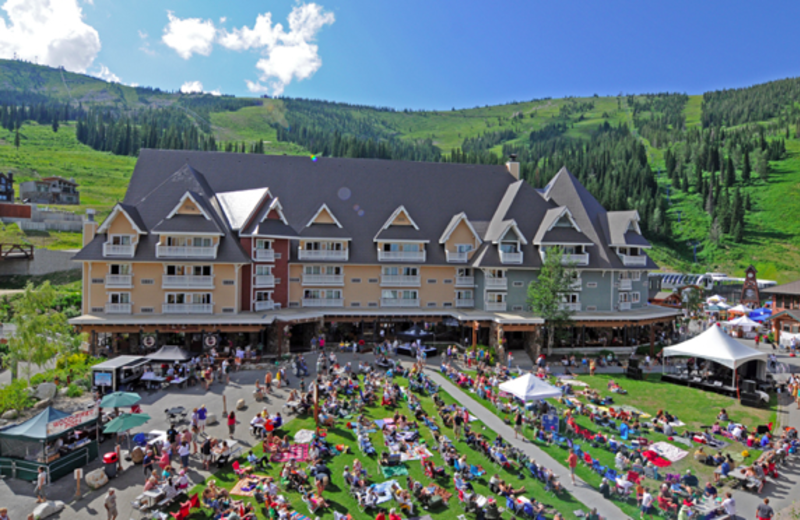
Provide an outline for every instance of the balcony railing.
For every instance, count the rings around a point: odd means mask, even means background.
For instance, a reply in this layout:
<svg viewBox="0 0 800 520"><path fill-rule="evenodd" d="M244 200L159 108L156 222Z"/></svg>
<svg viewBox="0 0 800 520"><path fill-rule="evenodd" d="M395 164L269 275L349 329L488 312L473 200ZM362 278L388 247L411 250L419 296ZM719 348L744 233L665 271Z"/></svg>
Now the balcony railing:
<svg viewBox="0 0 800 520"><path fill-rule="evenodd" d="M570 291L581 291L582 289L582 283L580 279L576 279L578 280L573 280L570 285Z"/></svg>
<svg viewBox="0 0 800 520"><path fill-rule="evenodd" d="M260 301L254 301L254 311L264 311L273 310L275 307L275 302L271 300L264 300Z"/></svg>
<svg viewBox="0 0 800 520"><path fill-rule="evenodd" d="M135 245L131 244L127 245L112 244L108 243L103 243L103 255L106 257L133 257L135 250Z"/></svg>
<svg viewBox="0 0 800 520"><path fill-rule="evenodd" d="M156 256L159 258L216 258L217 252L217 245L207 247L187 246L171 246L160 244L156 244Z"/></svg>
<svg viewBox="0 0 800 520"><path fill-rule="evenodd" d="M523 260L523 252L507 252L501 250L499 253L501 263L506 264L521 264Z"/></svg>
<svg viewBox="0 0 800 520"><path fill-rule="evenodd" d="M419 275L415 276L411 275L406 276L404 275L382 275L381 280L381 286L402 287L419 287L421 282Z"/></svg>
<svg viewBox="0 0 800 520"><path fill-rule="evenodd" d="M105 312L111 314L131 314L132 310L132 303L107 303L105 307Z"/></svg>
<svg viewBox="0 0 800 520"><path fill-rule="evenodd" d="M466 252L446 251L446 258L447 262L454 263L466 263L468 260L468 253Z"/></svg>
<svg viewBox="0 0 800 520"><path fill-rule="evenodd" d="M254 286L257 288L270 288L275 286L275 279L274 275L255 275Z"/></svg>
<svg viewBox="0 0 800 520"><path fill-rule="evenodd" d="M167 289L180 289L184 288L207 289L214 289L214 275L164 275L162 278L162 288Z"/></svg>
<svg viewBox="0 0 800 520"><path fill-rule="evenodd" d="M456 300L455 304L457 308L470 308L474 307L474 299L456 299Z"/></svg>
<svg viewBox="0 0 800 520"><path fill-rule="evenodd" d="M340 286L344 285L344 275L310 274L304 274L302 281L303 285L328 286Z"/></svg>
<svg viewBox="0 0 800 520"><path fill-rule="evenodd" d="M310 298L303 298L302 303L303 307L344 307L344 300L340 298L336 299Z"/></svg>
<svg viewBox="0 0 800 520"><path fill-rule="evenodd" d="M457 276L455 283L456 287L472 287L475 285L475 281L474 276Z"/></svg>
<svg viewBox="0 0 800 520"><path fill-rule="evenodd" d="M214 305L212 304L162 304L162 312L165 314L212 314Z"/></svg>
<svg viewBox="0 0 800 520"><path fill-rule="evenodd" d="M381 298L381 307L420 307L420 299L392 298Z"/></svg>
<svg viewBox="0 0 800 520"><path fill-rule="evenodd" d="M632 280L630 279L622 279L620 280L619 281L619 289L622 290L632 290Z"/></svg>
<svg viewBox="0 0 800 520"><path fill-rule="evenodd" d="M631 302L619 302L619 309L620 311L624 311L631 310Z"/></svg>
<svg viewBox="0 0 800 520"><path fill-rule="evenodd" d="M253 254L253 258L255 261L266 262L274 262L275 258L274 250L270 249L256 249Z"/></svg>
<svg viewBox="0 0 800 520"><path fill-rule="evenodd" d="M625 266L646 266L647 262L647 256L643 255L638 255L634 256L622 254L619 254L619 256Z"/></svg>
<svg viewBox="0 0 800 520"><path fill-rule="evenodd" d="M346 261L348 258L348 250L309 250L300 248L298 251L298 258L301 260L323 260Z"/></svg>
<svg viewBox="0 0 800 520"><path fill-rule="evenodd" d="M576 302L574 303L564 303L560 304L560 308L563 310L571 311L573 312L577 312L581 310L581 304L580 302Z"/></svg>
<svg viewBox="0 0 800 520"><path fill-rule="evenodd" d="M426 260L426 251L388 251L378 250L378 261L400 261L423 262Z"/></svg>
<svg viewBox="0 0 800 520"><path fill-rule="evenodd" d="M484 307L486 311L507 311L507 302L485 302Z"/></svg>
<svg viewBox="0 0 800 520"><path fill-rule="evenodd" d="M105 286L108 288L132 288L132 275L107 275L105 281Z"/></svg>
<svg viewBox="0 0 800 520"><path fill-rule="evenodd" d="M508 285L508 278L485 278L485 287L488 289L507 289Z"/></svg>
<svg viewBox="0 0 800 520"><path fill-rule="evenodd" d="M573 254L562 254L561 261L562 265L570 265L583 266L588 265L589 261L589 253ZM546 260L546 253L541 251L540 255L543 261Z"/></svg>

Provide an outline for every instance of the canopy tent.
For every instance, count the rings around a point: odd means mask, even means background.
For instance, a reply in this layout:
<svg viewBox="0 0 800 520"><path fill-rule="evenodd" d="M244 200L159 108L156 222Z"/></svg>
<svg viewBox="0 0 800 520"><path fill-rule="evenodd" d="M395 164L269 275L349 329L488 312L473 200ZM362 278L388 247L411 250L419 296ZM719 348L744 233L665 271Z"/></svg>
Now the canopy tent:
<svg viewBox="0 0 800 520"><path fill-rule="evenodd" d="M48 423L62 419L72 414L49 407L40 413L23 423L6 429L0 432L0 437L11 438L21 438L37 440L48 440L47 427Z"/></svg>
<svg viewBox="0 0 800 520"><path fill-rule="evenodd" d="M800 344L800 333L780 332L780 345L788 348L791 344L793 339L795 340L795 344Z"/></svg>
<svg viewBox="0 0 800 520"><path fill-rule="evenodd" d="M190 357L184 350L177 346L171 346L165 345L152 354L145 357L150 360L156 362L178 362L190 360Z"/></svg>
<svg viewBox="0 0 800 520"><path fill-rule="evenodd" d="M507 393L526 402L559 397L563 394L560 389L549 384L529 372L519 377L503 383L499 386L499 390Z"/></svg>
<svg viewBox="0 0 800 520"><path fill-rule="evenodd" d="M728 301L723 297L717 294L707 298L706 302L709 303L717 304L718 303Z"/></svg>
<svg viewBox="0 0 800 520"><path fill-rule="evenodd" d="M433 334L425 330L415 323L411 328L403 332L398 333L397 336L399 338L410 342L414 342L419 339L422 342L433 339Z"/></svg>
<svg viewBox="0 0 800 520"><path fill-rule="evenodd" d="M730 312L733 313L749 313L750 309L744 305L743 304L739 304L727 310Z"/></svg>
<svg viewBox="0 0 800 520"><path fill-rule="evenodd" d="M720 304L715 304L717 305L707 305L705 309L706 313L718 313L724 310L726 310L727 309Z"/></svg>
<svg viewBox="0 0 800 520"><path fill-rule="evenodd" d="M770 318L772 314L772 310L767 308L760 308L754 310L749 313L749 318L755 321L760 322Z"/></svg>
<svg viewBox="0 0 800 520"><path fill-rule="evenodd" d="M130 407L136 404L141 400L141 395L134 393L118 392L120 391L105 395L102 399L100 404L101 408L109 408Z"/></svg>
<svg viewBox="0 0 800 520"><path fill-rule="evenodd" d="M664 348L663 353L664 357L682 356L708 360L730 368L734 373L734 387L735 385L735 374L737 369L752 361L759 362L758 373L759 378L765 377L768 355L745 345L727 335L719 326L712 326L704 332L693 338L672 347Z"/></svg>
<svg viewBox="0 0 800 520"><path fill-rule="evenodd" d="M760 328L761 324L757 322L752 320L746 316L741 316L737 318L723 323L730 326L739 327L746 331L749 331L753 329Z"/></svg>

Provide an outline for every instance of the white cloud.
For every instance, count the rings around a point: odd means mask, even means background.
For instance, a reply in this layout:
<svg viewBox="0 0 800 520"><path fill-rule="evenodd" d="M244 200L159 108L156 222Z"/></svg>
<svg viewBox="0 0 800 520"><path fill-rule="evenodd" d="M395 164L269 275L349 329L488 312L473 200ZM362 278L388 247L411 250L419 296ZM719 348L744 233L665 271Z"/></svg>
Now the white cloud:
<svg viewBox="0 0 800 520"><path fill-rule="evenodd" d="M148 37L149 36L147 32L142 30L137 30L138 34L141 39L146 40Z"/></svg>
<svg viewBox="0 0 800 520"><path fill-rule="evenodd" d="M83 14L77 0L8 0L1 6L6 15L0 18L0 57L13 58L15 54L18 58L57 67L62 66L71 71L84 72L91 66L101 47L100 39L97 31L83 21Z"/></svg>
<svg viewBox="0 0 800 520"><path fill-rule="evenodd" d="M198 93L202 93L211 94L215 96L220 96L222 92L218 89L210 91L205 91L202 82L198 81L186 81L181 87L179 92L187 94Z"/></svg>
<svg viewBox="0 0 800 520"><path fill-rule="evenodd" d="M179 19L170 11L168 11L169 24L165 27L162 38L162 42L174 50L184 59L188 59L194 54L209 56L212 50L212 45L216 35L216 30L212 21L195 18Z"/></svg>
<svg viewBox="0 0 800 520"><path fill-rule="evenodd" d="M100 64L100 68L99 72L92 73L92 75L103 80L116 83L121 83L120 78L115 74L110 71L109 68L104 65Z"/></svg>
<svg viewBox="0 0 800 520"><path fill-rule="evenodd" d="M312 76L323 65L315 41L318 32L325 26L336 22L333 13L323 11L322 7L314 3L295 5L288 17L288 32L281 23L273 24L270 12L258 15L252 28L245 26L229 31L223 28L215 29L212 21L197 18L179 19L169 12L170 21L164 31L163 41L186 60L194 54L210 55L213 40L222 46L233 51L258 50L262 56L256 63L256 68L260 71L258 81L245 80L250 92L281 94L293 80L303 80ZM220 25L226 20L222 17Z"/></svg>

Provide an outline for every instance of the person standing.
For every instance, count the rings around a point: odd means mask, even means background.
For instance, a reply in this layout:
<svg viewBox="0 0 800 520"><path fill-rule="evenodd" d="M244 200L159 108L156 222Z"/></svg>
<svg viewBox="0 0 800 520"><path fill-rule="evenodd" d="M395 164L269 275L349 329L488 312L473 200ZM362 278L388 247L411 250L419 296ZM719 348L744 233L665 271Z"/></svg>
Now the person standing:
<svg viewBox="0 0 800 520"><path fill-rule="evenodd" d="M233 440L234 436L236 425L236 419L235 412L231 411L228 415L227 421L230 437Z"/></svg>
<svg viewBox="0 0 800 520"><path fill-rule="evenodd" d="M649 488L644 488L641 500L640 514L640 518L643 519L645 515L646 515L652 518L652 505L654 501L653 497L650 493Z"/></svg>
<svg viewBox="0 0 800 520"><path fill-rule="evenodd" d="M725 492L725 498L722 503L722 508L725 514L727 514L731 520L737 520L735 500L732 496L731 492Z"/></svg>
<svg viewBox="0 0 800 520"><path fill-rule="evenodd" d="M212 457L211 437L209 435L205 440L200 449L203 462L203 466L206 471L210 470L210 465Z"/></svg>
<svg viewBox="0 0 800 520"><path fill-rule="evenodd" d="M223 359L221 367L226 379L226 384L230 384L230 370L231 372L230 364L227 358Z"/></svg>
<svg viewBox="0 0 800 520"><path fill-rule="evenodd" d="M144 457L143 456L142 464L144 476L146 481L149 477L153 468L154 459L153 458L153 454L152 450L148 449L147 450Z"/></svg>
<svg viewBox="0 0 800 520"><path fill-rule="evenodd" d="M37 484L36 490L37 496L37 503L42 503L47 501L45 489L47 482L47 475L43 466L38 467Z"/></svg>
<svg viewBox="0 0 800 520"><path fill-rule="evenodd" d="M512 361L513 357L511 352L510 349L507 353L507 367L510 372L511 369Z"/></svg>
<svg viewBox="0 0 800 520"><path fill-rule="evenodd" d="M758 505L756 511L756 516L757 520L771 520L774 515L774 511L770 505L769 507L769 498L764 498L763 503Z"/></svg>
<svg viewBox="0 0 800 520"><path fill-rule="evenodd" d="M198 410L198 427L201 432L205 430L206 421L207 415L207 410L204 404Z"/></svg>
<svg viewBox="0 0 800 520"><path fill-rule="evenodd" d="M519 434L523 433L522 432L523 417L520 409L517 409L514 419L514 425L515 439L517 439Z"/></svg>
<svg viewBox="0 0 800 520"><path fill-rule="evenodd" d="M115 520L118 514L117 505L117 500L114 488L110 488L104 502L104 506L107 511L107 515L108 520Z"/></svg>
<svg viewBox="0 0 800 520"><path fill-rule="evenodd" d="M189 465L189 458L191 451L190 444L185 440L181 442L181 443L178 449L178 454L180 458L183 469L188 469Z"/></svg>
<svg viewBox="0 0 800 520"><path fill-rule="evenodd" d="M575 471L578 462L578 458L576 454L573 449L570 449L567 461L569 467L571 480L573 485L576 485L575 478Z"/></svg>

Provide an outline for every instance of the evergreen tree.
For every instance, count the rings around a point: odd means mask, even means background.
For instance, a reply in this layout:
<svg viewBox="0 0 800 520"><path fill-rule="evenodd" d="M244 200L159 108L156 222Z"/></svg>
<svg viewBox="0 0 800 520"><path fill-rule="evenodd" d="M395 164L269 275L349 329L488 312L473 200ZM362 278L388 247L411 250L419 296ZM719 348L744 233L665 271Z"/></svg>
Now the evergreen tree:
<svg viewBox="0 0 800 520"><path fill-rule="evenodd" d="M19 150L20 146L19 126L18 125L15 131L14 145L17 150Z"/></svg>
<svg viewBox="0 0 800 520"><path fill-rule="evenodd" d="M711 225L709 232L709 239L716 244L719 244L722 236L722 230L719 221L716 219L714 219Z"/></svg>
<svg viewBox="0 0 800 520"><path fill-rule="evenodd" d="M732 234L734 243L739 244L741 244L743 240L743 227L741 224L737 222L734 227Z"/></svg>
<svg viewBox="0 0 800 520"><path fill-rule="evenodd" d="M52 128L53 132L57 132L59 128L59 123L58 116L57 112L56 112L53 117L52 124Z"/></svg>
<svg viewBox="0 0 800 520"><path fill-rule="evenodd" d="M760 179L764 182L768 182L769 166L769 162L767 156L767 152L756 152L756 171L758 174Z"/></svg>
<svg viewBox="0 0 800 520"><path fill-rule="evenodd" d="M745 149L744 153L742 171L742 181L745 183L749 183L751 176L751 167L749 155L749 151Z"/></svg>
<svg viewBox="0 0 800 520"><path fill-rule="evenodd" d="M734 164L730 154L727 159L725 170L725 187L731 187L735 184L736 180L736 172Z"/></svg>

